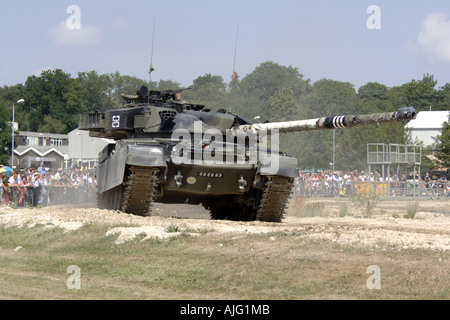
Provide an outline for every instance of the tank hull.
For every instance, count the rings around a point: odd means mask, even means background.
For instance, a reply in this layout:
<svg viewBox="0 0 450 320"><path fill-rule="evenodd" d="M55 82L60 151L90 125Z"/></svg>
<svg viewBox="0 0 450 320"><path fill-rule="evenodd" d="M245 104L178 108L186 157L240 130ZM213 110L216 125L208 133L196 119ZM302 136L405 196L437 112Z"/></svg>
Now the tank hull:
<svg viewBox="0 0 450 320"><path fill-rule="evenodd" d="M276 158L277 167L257 163L243 162L245 163L228 162L209 163L201 159L187 163L175 163L171 157L174 145L168 144L159 144L151 140L146 141L122 140L115 144L114 148L107 146L100 156L101 160L97 168L98 186L98 204L100 208L119 210L129 213L146 216L151 214L151 206L153 202L201 204L210 210L212 218L218 219L280 221L288 198L291 192L293 179L298 176L297 159L279 154L271 155L273 163ZM278 183L281 178L284 184L273 188L271 182ZM281 204L268 207L267 202ZM267 193L272 187L272 195Z"/></svg>

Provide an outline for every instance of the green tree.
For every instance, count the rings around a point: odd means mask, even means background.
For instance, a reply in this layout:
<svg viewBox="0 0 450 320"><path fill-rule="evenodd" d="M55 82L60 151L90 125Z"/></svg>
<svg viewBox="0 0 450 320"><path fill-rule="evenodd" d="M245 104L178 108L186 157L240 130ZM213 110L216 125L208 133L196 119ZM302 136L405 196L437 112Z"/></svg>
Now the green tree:
<svg viewBox="0 0 450 320"><path fill-rule="evenodd" d="M9 159L11 154L11 132L12 110L12 105L18 100L24 97L24 87L21 83L13 86L4 86L0 88L0 164L8 164ZM19 104L15 106L15 122L19 122L20 126L20 120L17 116L17 111L20 111L24 104Z"/></svg>
<svg viewBox="0 0 450 320"><path fill-rule="evenodd" d="M370 82L365 85L361 86L358 90L358 97L362 99L384 100L388 99L387 90L388 92L388 87L382 84L375 82Z"/></svg>
<svg viewBox="0 0 450 320"><path fill-rule="evenodd" d="M395 87L390 89L388 95L391 100L395 105L399 107L406 106L411 106L415 107L418 111L427 110L435 105L439 104L439 93L434 88L437 82L434 80L434 76L426 74L423 78L423 80L413 80L410 82L404 84L399 87Z"/></svg>
<svg viewBox="0 0 450 320"><path fill-rule="evenodd" d="M111 93L112 87L112 78L107 75L100 75L95 71L88 72L79 72L77 78L72 79L70 88L66 95L67 104L69 109L76 109L81 113L98 110L103 111L111 107L113 100Z"/></svg>
<svg viewBox="0 0 450 320"><path fill-rule="evenodd" d="M352 113L358 109L358 99L353 85L349 83L326 79L323 79L313 83L312 90L309 96L308 108L310 112L310 117L319 117L343 114L346 113Z"/></svg>
<svg viewBox="0 0 450 320"><path fill-rule="evenodd" d="M182 95L184 99L192 103L203 104L210 108L218 109L227 108L226 101L226 85L224 82L222 77L217 75L205 74L204 76L200 76L195 79L191 88L192 90L185 91Z"/></svg>
<svg viewBox="0 0 450 320"><path fill-rule="evenodd" d="M298 159L299 168L305 169L307 166L317 168L330 168L330 162L332 162L333 142L332 130L318 130L320 131L301 132L292 134L295 138L296 152L292 155Z"/></svg>
<svg viewBox="0 0 450 320"><path fill-rule="evenodd" d="M437 111L441 111L450 110L450 83L448 83L438 89L436 94L437 96L437 100L438 102L433 105L433 110Z"/></svg>
<svg viewBox="0 0 450 320"><path fill-rule="evenodd" d="M239 97L233 101L238 104L234 106L234 111L250 118L258 116L264 119L270 119L270 97L284 90L289 90L296 99L306 92L310 89L309 80L304 80L303 75L299 72L298 68L282 66L272 61L268 61L261 64L251 73L242 78L238 84L238 88L231 91Z"/></svg>
<svg viewBox="0 0 450 320"><path fill-rule="evenodd" d="M436 140L434 147L436 150L438 159L442 161L445 167L446 166L450 166L450 127L449 123L450 121L450 117L449 115L448 121L444 123L442 131L442 134L437 136L435 140Z"/></svg>
<svg viewBox="0 0 450 320"><path fill-rule="evenodd" d="M181 89L181 84L175 81L171 80L160 80L155 88L157 90L161 91L168 90L172 90Z"/></svg>
<svg viewBox="0 0 450 320"><path fill-rule="evenodd" d="M67 125L61 120L53 117L49 115L45 115L42 122L39 126L37 130L38 132L55 133L63 133L67 132Z"/></svg>
<svg viewBox="0 0 450 320"><path fill-rule="evenodd" d="M298 111L297 102L294 97L293 93L289 90L282 90L269 98L269 104L270 108L269 110L269 114L271 121L282 121L297 120L298 116Z"/></svg>
<svg viewBox="0 0 450 320"><path fill-rule="evenodd" d="M422 81L423 82L427 84L432 88L436 88L435 87L439 81L435 80L434 75L431 75L427 73L428 74L424 74Z"/></svg>
<svg viewBox="0 0 450 320"><path fill-rule="evenodd" d="M78 114L79 108L69 108L66 94L70 91L71 80L70 75L59 69L43 71L39 77L33 75L28 77L25 83L24 96L25 102L18 113L20 117L24 113L28 113L28 117L21 117L27 120L22 123L22 130L36 131L43 123L45 115L51 115L53 118L61 120L69 129L74 129L77 122L73 123L73 115Z"/></svg>
<svg viewBox="0 0 450 320"><path fill-rule="evenodd" d="M11 152L11 127L10 125L11 119L9 115L9 111L2 102L0 105L0 164L7 165L10 158ZM12 102L11 105L12 107Z"/></svg>

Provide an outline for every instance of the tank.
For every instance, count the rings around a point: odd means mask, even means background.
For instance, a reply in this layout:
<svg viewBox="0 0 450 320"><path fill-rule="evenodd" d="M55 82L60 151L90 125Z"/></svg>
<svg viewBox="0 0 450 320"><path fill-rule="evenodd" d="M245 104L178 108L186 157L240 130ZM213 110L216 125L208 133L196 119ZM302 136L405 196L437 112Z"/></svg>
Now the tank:
<svg viewBox="0 0 450 320"><path fill-rule="evenodd" d="M291 193L294 179L299 176L297 160L278 150L279 133L339 128L394 122L414 118L416 113L413 107L402 108L393 112L359 115L346 115L285 122L254 123L244 117L221 110L213 112L202 105L187 103L181 100L182 90L150 91L144 85L133 95L121 94L125 101L122 108L80 115L79 129L90 131L90 136L114 139L100 153L97 169L98 203L99 208L111 209L144 216L150 215L153 202L200 204L211 211L211 218L249 221L254 220L273 222L281 222Z"/></svg>

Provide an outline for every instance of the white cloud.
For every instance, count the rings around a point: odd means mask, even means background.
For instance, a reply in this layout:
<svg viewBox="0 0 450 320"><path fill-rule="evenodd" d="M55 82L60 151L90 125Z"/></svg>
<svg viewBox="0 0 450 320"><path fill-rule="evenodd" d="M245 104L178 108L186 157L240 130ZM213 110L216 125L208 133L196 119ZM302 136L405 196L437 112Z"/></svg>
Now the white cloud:
<svg viewBox="0 0 450 320"><path fill-rule="evenodd" d="M424 60L434 66L450 66L450 20L447 20L447 15L440 13L427 14L422 24L422 29L418 36L416 42L408 41L406 49L407 53L412 56L419 59Z"/></svg>
<svg viewBox="0 0 450 320"><path fill-rule="evenodd" d="M93 25L89 25L81 24L80 29L70 29L65 20L56 27L50 30L49 30L48 34L53 38L56 45L65 46L84 46L93 45L99 43L101 38L101 31L97 26Z"/></svg>

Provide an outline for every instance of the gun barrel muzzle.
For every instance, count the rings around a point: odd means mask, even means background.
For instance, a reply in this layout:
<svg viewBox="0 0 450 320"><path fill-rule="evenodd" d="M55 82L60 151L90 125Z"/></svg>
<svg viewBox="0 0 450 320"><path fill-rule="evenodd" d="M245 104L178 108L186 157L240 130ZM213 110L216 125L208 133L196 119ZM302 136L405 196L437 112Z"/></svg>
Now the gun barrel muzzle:
<svg viewBox="0 0 450 320"><path fill-rule="evenodd" d="M413 107L402 107L397 110L397 117L399 120L404 119L414 119L416 116L415 108Z"/></svg>

